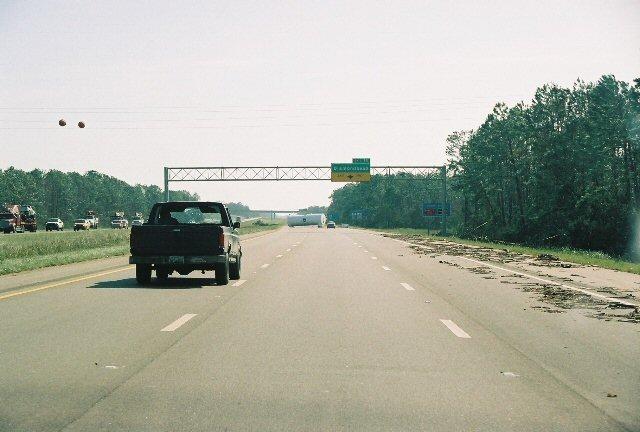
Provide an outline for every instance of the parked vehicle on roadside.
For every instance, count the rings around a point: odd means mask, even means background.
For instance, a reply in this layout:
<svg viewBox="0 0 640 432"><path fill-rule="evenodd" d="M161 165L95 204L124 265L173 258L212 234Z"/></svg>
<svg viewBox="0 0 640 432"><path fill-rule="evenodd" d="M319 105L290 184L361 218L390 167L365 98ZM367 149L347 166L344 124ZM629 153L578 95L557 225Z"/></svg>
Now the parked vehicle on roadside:
<svg viewBox="0 0 640 432"><path fill-rule="evenodd" d="M21 223L23 231L37 232L37 226L36 213L32 206L23 204L19 206L19 211L21 218Z"/></svg>
<svg viewBox="0 0 640 432"><path fill-rule="evenodd" d="M131 226L138 226L144 224L143 214L140 212L136 212L131 222Z"/></svg>
<svg viewBox="0 0 640 432"><path fill-rule="evenodd" d="M326 227L329 228L336 228L336 223L333 221L328 221Z"/></svg>
<svg viewBox="0 0 640 432"><path fill-rule="evenodd" d="M74 231L87 230L89 230L91 227L89 220L83 218L81 219L76 219L74 222Z"/></svg>
<svg viewBox="0 0 640 432"><path fill-rule="evenodd" d="M91 228L96 229L99 227L99 218L96 212L92 210L87 210L85 218L90 221Z"/></svg>
<svg viewBox="0 0 640 432"><path fill-rule="evenodd" d="M18 232L17 230L21 223L21 219L20 214L13 211L15 209L8 207L0 212L0 228L5 234Z"/></svg>
<svg viewBox="0 0 640 432"><path fill-rule="evenodd" d="M59 218L51 218L49 219L48 219L45 225L45 230L48 231L63 231L64 229L64 222Z"/></svg>
<svg viewBox="0 0 640 432"><path fill-rule="evenodd" d="M110 224L113 229L124 229L128 228L129 224L127 219L124 218L124 212L115 212L111 219L111 223Z"/></svg>
<svg viewBox="0 0 640 432"><path fill-rule="evenodd" d="M23 232L27 231L36 232L37 228L36 213L30 205L24 205L8 204L10 205L5 205L3 209L0 209L0 229L5 233Z"/></svg>
<svg viewBox="0 0 640 432"><path fill-rule="evenodd" d="M175 272L185 276L195 270L215 272L215 280L218 285L225 285L232 279L240 279L242 251L237 229L241 226L239 221L233 222L226 205L218 202L162 202L154 205L150 213L147 224L132 226L130 240L130 248L131 254L129 262L136 265L136 280L142 284L149 283L153 269L158 279L163 280Z"/></svg>

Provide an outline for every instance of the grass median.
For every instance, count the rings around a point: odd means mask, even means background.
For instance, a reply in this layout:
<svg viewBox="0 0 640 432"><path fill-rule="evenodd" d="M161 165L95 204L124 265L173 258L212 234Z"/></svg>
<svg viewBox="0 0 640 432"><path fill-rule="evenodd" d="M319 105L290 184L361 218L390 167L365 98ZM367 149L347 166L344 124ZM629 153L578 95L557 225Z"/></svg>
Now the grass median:
<svg viewBox="0 0 640 432"><path fill-rule="evenodd" d="M554 256L563 261L584 265L589 265L631 273L640 274L640 264L619 258L610 256L602 252L565 248L544 248L532 247L514 244L472 240L452 236L444 237L428 235L426 229L400 228L391 228L389 229L372 229L376 231L407 235L419 235L435 241L448 241L456 243L489 248L502 249L512 252L534 256L545 254Z"/></svg>
<svg viewBox="0 0 640 432"><path fill-rule="evenodd" d="M130 230L106 229L80 231L44 232L0 235L0 275L15 273L46 267L124 255L129 254L129 240ZM279 220L269 221L258 221L247 222L239 231L241 235L276 229L282 226L283 222Z"/></svg>

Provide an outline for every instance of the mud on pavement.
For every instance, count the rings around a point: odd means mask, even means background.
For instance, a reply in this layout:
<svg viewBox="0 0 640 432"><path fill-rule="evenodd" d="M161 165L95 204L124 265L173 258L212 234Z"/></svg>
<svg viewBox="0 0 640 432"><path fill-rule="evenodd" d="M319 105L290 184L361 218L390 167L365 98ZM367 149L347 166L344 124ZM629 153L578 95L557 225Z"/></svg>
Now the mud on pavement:
<svg viewBox="0 0 640 432"><path fill-rule="evenodd" d="M384 233L386 237L410 243L409 247L415 254L424 255L437 259L439 263L474 273L485 279L495 279L528 293L543 304L531 308L548 313L563 313L571 309L583 310L587 316L608 321L640 323L640 312L637 307L603 300L593 296L560 286L539 281L516 274L505 274L479 264L462 264L446 257L466 257L548 279L557 283L565 283L613 298L626 299L638 304L640 280L640 276L601 268L560 261L556 257L546 254L534 256L513 252L504 249L475 246L428 238L421 235L409 235ZM610 286L612 279L616 280L615 286ZM611 278L613 273L618 273L617 278Z"/></svg>

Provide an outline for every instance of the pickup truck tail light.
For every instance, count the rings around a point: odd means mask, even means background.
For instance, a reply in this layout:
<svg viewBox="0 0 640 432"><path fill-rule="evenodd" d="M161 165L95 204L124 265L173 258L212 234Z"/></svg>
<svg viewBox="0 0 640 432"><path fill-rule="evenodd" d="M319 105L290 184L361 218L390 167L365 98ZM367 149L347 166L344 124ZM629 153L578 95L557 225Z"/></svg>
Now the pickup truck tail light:
<svg viewBox="0 0 640 432"><path fill-rule="evenodd" d="M226 235L222 232L219 233L218 241L219 245L221 248L225 249L226 241L225 236Z"/></svg>

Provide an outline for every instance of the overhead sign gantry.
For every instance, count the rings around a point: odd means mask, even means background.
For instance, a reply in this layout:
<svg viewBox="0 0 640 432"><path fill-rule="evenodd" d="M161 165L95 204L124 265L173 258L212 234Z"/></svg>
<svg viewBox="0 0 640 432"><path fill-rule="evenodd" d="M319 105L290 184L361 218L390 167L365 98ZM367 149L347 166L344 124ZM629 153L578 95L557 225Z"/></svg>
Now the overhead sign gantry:
<svg viewBox="0 0 640 432"><path fill-rule="evenodd" d="M442 202L445 206L447 202L447 179L446 166L430 165L385 165L371 166L369 158L354 158L351 163L335 163L328 166L257 166L213 167L209 166L191 167L164 167L164 192L166 201L170 200L169 183L174 182L199 182L258 181L334 181L343 182L370 181L371 177L376 175L387 176L393 176L397 179L402 179L404 175L433 180L440 181L442 193ZM441 214L442 220L446 231L446 214Z"/></svg>

